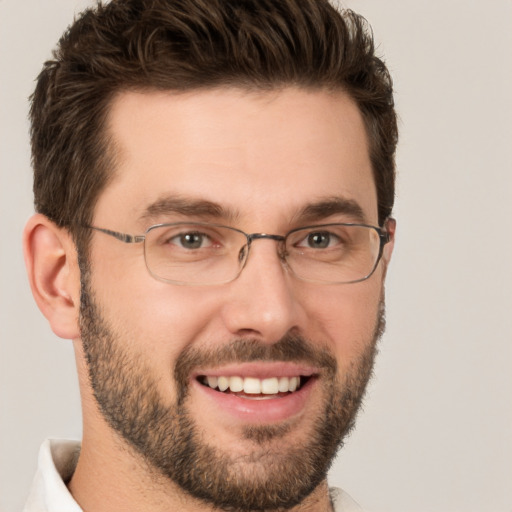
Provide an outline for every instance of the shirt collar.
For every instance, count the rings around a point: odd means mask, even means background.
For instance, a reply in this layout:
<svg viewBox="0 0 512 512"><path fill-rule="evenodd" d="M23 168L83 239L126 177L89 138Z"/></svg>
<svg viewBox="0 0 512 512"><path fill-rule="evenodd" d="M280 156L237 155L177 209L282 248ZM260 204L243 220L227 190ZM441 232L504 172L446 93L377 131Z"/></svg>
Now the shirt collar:
<svg viewBox="0 0 512 512"><path fill-rule="evenodd" d="M72 476L75 469L80 451L80 442L67 440L45 440L40 449L37 470L29 496L23 512L82 512L82 510L73 498L66 485Z"/></svg>

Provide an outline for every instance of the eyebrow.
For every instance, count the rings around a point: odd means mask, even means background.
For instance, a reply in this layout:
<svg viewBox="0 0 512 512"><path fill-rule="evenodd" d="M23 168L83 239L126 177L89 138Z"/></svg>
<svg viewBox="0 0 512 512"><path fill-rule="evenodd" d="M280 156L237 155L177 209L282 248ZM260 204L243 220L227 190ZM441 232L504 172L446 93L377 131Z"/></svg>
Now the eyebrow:
<svg viewBox="0 0 512 512"><path fill-rule="evenodd" d="M324 219L334 215L342 215L347 217L356 222L365 222L365 216L362 208L355 200L336 196L316 202L307 205L299 211L298 215L296 216L299 222L310 222Z"/></svg>
<svg viewBox="0 0 512 512"><path fill-rule="evenodd" d="M226 208L219 204L211 201L174 195L170 195L158 199L146 207L138 219L142 223L160 221L164 216L174 215L209 220L215 219L235 223L240 217L240 212ZM299 210L297 214L293 216L296 223L306 223L321 220L336 215L342 215L349 218L355 222L365 222L365 216L362 208L355 200L336 196L308 204Z"/></svg>
<svg viewBox="0 0 512 512"><path fill-rule="evenodd" d="M220 219L233 221L239 216L237 212L226 208L216 203L207 200L183 197L174 195L162 197L157 200L146 207L139 218L139 222L144 222L153 221L164 216L173 214L188 217L192 217L208 219Z"/></svg>

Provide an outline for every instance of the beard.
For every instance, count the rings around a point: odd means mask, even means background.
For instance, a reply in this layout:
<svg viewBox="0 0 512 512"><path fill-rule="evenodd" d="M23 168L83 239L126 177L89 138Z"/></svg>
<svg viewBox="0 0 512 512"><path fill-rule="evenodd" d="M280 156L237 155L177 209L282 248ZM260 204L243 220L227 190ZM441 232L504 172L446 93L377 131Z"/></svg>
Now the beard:
<svg viewBox="0 0 512 512"><path fill-rule="evenodd" d="M323 482L337 451L352 428L373 368L377 342L384 329L384 302L378 313L372 338L365 341L365 350L344 375L340 377L334 356L314 343L298 335L287 335L273 345L265 344L253 339L237 339L216 350L203 350L189 347L181 352L174 365L174 378L177 392L174 404L168 405L162 398L156 377L142 355L127 351L122 337L111 328L89 289L87 272L82 283L80 314L81 337L92 389L100 410L107 423L131 446L149 471L156 471L176 484L189 496L225 511L287 510L300 503ZM248 361L291 361L310 364L321 369L319 381L323 388L322 402L317 405L318 415L312 419L305 441L289 445L282 442L293 428L290 424L246 426L240 434L253 449L243 456L230 453L229 449L211 445L204 437L204 432L194 419L188 402L190 373L196 368Z"/></svg>

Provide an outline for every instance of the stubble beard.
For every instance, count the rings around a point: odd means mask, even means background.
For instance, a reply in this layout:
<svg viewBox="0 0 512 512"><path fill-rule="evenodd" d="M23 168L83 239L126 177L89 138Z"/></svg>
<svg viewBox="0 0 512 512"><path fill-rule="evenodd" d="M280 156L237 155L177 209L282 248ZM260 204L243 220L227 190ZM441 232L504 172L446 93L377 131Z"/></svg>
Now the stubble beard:
<svg viewBox="0 0 512 512"><path fill-rule="evenodd" d="M177 395L174 405L169 406L162 400L155 377L142 358L123 349L123 342L102 317L101 310L89 289L87 273L83 273L80 315L81 336L92 388L100 410L108 423L142 458L143 466L155 470L178 485L187 495L222 510L239 511L287 510L300 503L324 480L337 451L352 428L373 368L377 342L384 329L384 302L380 306L372 339L368 340L364 352L343 377L338 376L336 360L331 354L299 336L287 336L271 346L251 339L235 340L219 350L207 352L185 349L177 359L174 370ZM206 442L188 407L189 378L191 370L209 362L211 366L229 362L255 361L303 361L322 369L323 397L319 415L313 420L306 442L283 449L286 443L275 442L278 438L285 439L290 429L289 425L246 427L241 434L254 449L249 454L238 456Z"/></svg>

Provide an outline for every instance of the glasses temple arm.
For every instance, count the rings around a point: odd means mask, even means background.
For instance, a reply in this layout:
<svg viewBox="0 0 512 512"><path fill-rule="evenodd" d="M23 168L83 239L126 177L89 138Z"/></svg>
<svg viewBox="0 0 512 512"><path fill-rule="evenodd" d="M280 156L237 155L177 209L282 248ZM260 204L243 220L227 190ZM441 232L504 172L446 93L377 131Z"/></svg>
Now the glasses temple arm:
<svg viewBox="0 0 512 512"><path fill-rule="evenodd" d="M142 243L145 239L145 235L134 235L126 234L106 229L93 226L86 226L89 228L95 230L113 237L122 242L127 243Z"/></svg>

